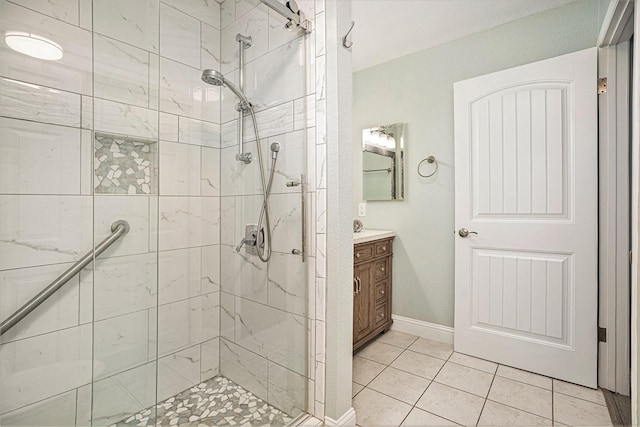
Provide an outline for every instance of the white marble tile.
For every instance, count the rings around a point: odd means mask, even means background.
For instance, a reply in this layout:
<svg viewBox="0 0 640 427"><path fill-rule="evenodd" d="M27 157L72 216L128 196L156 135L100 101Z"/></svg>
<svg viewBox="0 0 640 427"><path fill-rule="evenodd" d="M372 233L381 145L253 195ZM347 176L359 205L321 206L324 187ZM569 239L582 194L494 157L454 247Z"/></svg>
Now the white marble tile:
<svg viewBox="0 0 640 427"><path fill-rule="evenodd" d="M455 352L449 357L449 362L453 362L459 365L462 365L485 372L491 374L495 374L498 366L496 363L492 362L482 359L470 356L460 353Z"/></svg>
<svg viewBox="0 0 640 427"><path fill-rule="evenodd" d="M171 6L161 3L160 7L160 56L200 69L200 21Z"/></svg>
<svg viewBox="0 0 640 427"><path fill-rule="evenodd" d="M360 357L368 359L387 365L391 364L391 363L404 351L400 348L383 343L376 341L370 343L359 350L356 354Z"/></svg>
<svg viewBox="0 0 640 427"><path fill-rule="evenodd" d="M3 368L0 374L0 393L3 397L0 401L0 413L5 413L64 392L91 382L92 364L91 348L92 342L91 325L86 325L0 345L0 364Z"/></svg>
<svg viewBox="0 0 640 427"><path fill-rule="evenodd" d="M160 56L153 53L149 53L149 101L148 105L150 109L155 110L159 110L160 78Z"/></svg>
<svg viewBox="0 0 640 427"><path fill-rule="evenodd" d="M327 0L315 0L315 6L316 14L318 14L325 11L325 1Z"/></svg>
<svg viewBox="0 0 640 427"><path fill-rule="evenodd" d="M0 270L75 261L92 248L92 198L88 196L19 196L7 195L0 197L0 254ZM51 227L52 222L57 227Z"/></svg>
<svg viewBox="0 0 640 427"><path fill-rule="evenodd" d="M294 100L294 130L300 130L306 127L311 127L315 126L316 118L316 101L313 94L306 97Z"/></svg>
<svg viewBox="0 0 640 427"><path fill-rule="evenodd" d="M87 426L91 424L92 396L92 384L87 384L77 389L76 416L76 426Z"/></svg>
<svg viewBox="0 0 640 427"><path fill-rule="evenodd" d="M257 216L262 205L262 198L259 196L247 196L243 197L221 197L221 244L237 247L245 236L245 225L257 226ZM243 246L241 253L246 256L246 251Z"/></svg>
<svg viewBox="0 0 640 427"><path fill-rule="evenodd" d="M262 195L262 188L259 164L257 160L257 147L255 142L244 143L245 153L252 153L254 160L249 164L236 160L236 155L238 151L237 147L229 147L221 149L220 156L220 170L221 196ZM258 223L256 218L252 223Z"/></svg>
<svg viewBox="0 0 640 427"><path fill-rule="evenodd" d="M273 182L271 189L271 194L284 193L298 193L302 190L300 186L290 187L286 186L288 182L301 180L301 174L305 172L304 167L304 148L305 144L303 131L299 131L262 139L262 151L265 158L264 162L266 167L265 169L266 177L268 178L272 168L271 153L270 147L274 142L280 144L280 150L278 154Z"/></svg>
<svg viewBox="0 0 640 427"><path fill-rule="evenodd" d="M93 165L94 153L92 133L90 130L81 129L80 162L80 193L83 195L92 195L93 191L93 182L94 174Z"/></svg>
<svg viewBox="0 0 640 427"><path fill-rule="evenodd" d="M13 118L74 127L80 127L80 95L61 91L6 78L0 76L0 115Z"/></svg>
<svg viewBox="0 0 640 427"><path fill-rule="evenodd" d="M550 419L552 416L552 400L551 391L501 377L495 376L487 399L519 409Z"/></svg>
<svg viewBox="0 0 640 427"><path fill-rule="evenodd" d="M29 9L48 16L68 23L77 26L79 25L79 5L77 0L49 0L44 3L38 0L12 0L12 2Z"/></svg>
<svg viewBox="0 0 640 427"><path fill-rule="evenodd" d="M272 51L275 49L296 39L302 39L304 32L296 28L288 29L284 26L290 21L278 13L270 9L268 12L269 28L269 50Z"/></svg>
<svg viewBox="0 0 640 427"><path fill-rule="evenodd" d="M436 341L430 340L423 338L419 338L413 342L408 348L412 351L424 354L441 359L446 360L450 357L453 352L453 345Z"/></svg>
<svg viewBox="0 0 640 427"><path fill-rule="evenodd" d="M159 244L160 250L165 250L200 246L218 244L220 235L220 202L218 198L206 197L160 197L160 203Z"/></svg>
<svg viewBox="0 0 640 427"><path fill-rule="evenodd" d="M153 225L155 232L155 224L149 216L149 196L143 196L96 195L94 199L94 229L95 241L98 242L110 235L112 223L121 219L126 220L130 226L130 230L103 253L102 258L116 256L145 253L150 250L149 243L150 225Z"/></svg>
<svg viewBox="0 0 640 427"><path fill-rule="evenodd" d="M315 193L316 197L316 221L315 219L317 233L327 233L326 220L326 216L327 212L326 205L327 194L325 189L320 189Z"/></svg>
<svg viewBox="0 0 640 427"><path fill-rule="evenodd" d="M221 292L220 297L221 302L220 309L220 336L230 341L234 341L235 337L235 303L236 297L226 292Z"/></svg>
<svg viewBox="0 0 640 427"><path fill-rule="evenodd" d="M179 117L171 114L160 112L159 115L159 139L164 141L179 142Z"/></svg>
<svg viewBox="0 0 640 427"><path fill-rule="evenodd" d="M304 64L301 60L304 56L304 45L301 39L296 39L260 57L246 65L245 93L257 111L261 110L303 97L305 93L305 71Z"/></svg>
<svg viewBox="0 0 640 427"><path fill-rule="evenodd" d="M321 363L326 363L326 322L318 320L313 321L309 320L309 323L315 324L314 332L315 330L315 339L314 341L315 345L313 349L313 353L315 360Z"/></svg>
<svg viewBox="0 0 640 427"><path fill-rule="evenodd" d="M397 331L391 330L379 336L376 341L399 347L405 349L415 342L418 338L417 336Z"/></svg>
<svg viewBox="0 0 640 427"><path fill-rule="evenodd" d="M306 379L304 376L292 371L272 362L268 362L268 377L269 381L268 388L268 402L281 410L294 417L305 411L305 401Z"/></svg>
<svg viewBox="0 0 640 427"><path fill-rule="evenodd" d="M40 85L81 94L91 95L92 89L92 38L90 32L57 19L51 18L36 12L3 0L0 4L0 33L4 34L9 31L29 32L48 39L63 47L63 57L56 61L45 61L27 55L21 54L11 49L4 43L0 44L0 75L6 78L25 81L35 85ZM43 10L50 10L59 6L62 2L57 0L50 2L42 2L38 0L29 0L29 4L35 4L42 5ZM75 20L79 17L76 9Z"/></svg>
<svg viewBox="0 0 640 427"><path fill-rule="evenodd" d="M443 360L422 354L407 350L391 363L392 367L421 376L428 379L433 379L437 374L445 363Z"/></svg>
<svg viewBox="0 0 640 427"><path fill-rule="evenodd" d="M236 19L242 18L242 16L256 8L260 4L260 0L235 0L236 6L235 11L236 9Z"/></svg>
<svg viewBox="0 0 640 427"><path fill-rule="evenodd" d="M296 372L302 375L306 374L306 351L307 347L308 325L305 318L241 298L236 298L236 308L235 343L245 348L265 356L270 360Z"/></svg>
<svg viewBox="0 0 640 427"><path fill-rule="evenodd" d="M93 397L92 420L94 425L110 425L122 420L155 403L156 387L156 361L141 366L94 383L93 388Z"/></svg>
<svg viewBox="0 0 640 427"><path fill-rule="evenodd" d="M142 0L133 2L128 0L94 0L93 4L94 18L94 31L151 52L158 53L158 38L159 4L158 0Z"/></svg>
<svg viewBox="0 0 640 427"><path fill-rule="evenodd" d="M221 111L220 122L225 123L235 119L239 116L237 109L239 101L238 97L226 87L220 91L221 101ZM237 69L232 71L227 71L224 75L225 78L239 88L239 72ZM252 120L247 112L245 120L245 124ZM245 85L247 84L245 78ZM254 139L255 137L250 138Z"/></svg>
<svg viewBox="0 0 640 427"><path fill-rule="evenodd" d="M553 389L552 388L552 379L544 376L517 369L502 365L500 365L497 370L496 375L525 383L549 390Z"/></svg>
<svg viewBox="0 0 640 427"><path fill-rule="evenodd" d="M159 281L159 294L158 303L162 305L180 300L186 299L197 296L201 294L201 248L190 248L159 252L158 257Z"/></svg>
<svg viewBox="0 0 640 427"><path fill-rule="evenodd" d="M272 233L272 250L285 253L291 253L292 249L301 249L301 235L300 228L302 223L300 207L301 202L299 195L291 194L272 194L269 199Z"/></svg>
<svg viewBox="0 0 640 427"><path fill-rule="evenodd" d="M192 387L200 382L200 346L198 345L172 354L159 359L158 362L158 401L161 401Z"/></svg>
<svg viewBox="0 0 640 427"><path fill-rule="evenodd" d="M316 189L327 189L326 182L326 144L316 145Z"/></svg>
<svg viewBox="0 0 640 427"><path fill-rule="evenodd" d="M200 147L186 144L167 142L161 140L159 148L160 153L159 157L160 161L159 173L160 179L160 196L200 196L201 173L200 169L201 161L201 151Z"/></svg>
<svg viewBox="0 0 640 427"><path fill-rule="evenodd" d="M282 134L293 131L293 102L288 102L256 113L256 119L258 126L260 138L267 138L273 136ZM253 128L253 121L249 118L246 119L244 129L245 141L250 141L255 140L255 134Z"/></svg>
<svg viewBox="0 0 640 427"><path fill-rule="evenodd" d="M5 414L0 415L0 422L2 426L69 426L76 425L76 390L72 390L67 392L16 410Z"/></svg>
<svg viewBox="0 0 640 427"><path fill-rule="evenodd" d="M220 116L220 87L209 85L201 81L201 70L164 58L160 58L160 111L210 121L218 121Z"/></svg>
<svg viewBox="0 0 640 427"><path fill-rule="evenodd" d="M220 180L220 150L216 148L211 148L201 147L201 196L219 196L221 187Z"/></svg>
<svg viewBox="0 0 640 427"><path fill-rule="evenodd" d="M204 69L209 69L220 70L221 55L220 51L221 33L219 29L214 26L219 24L207 25L204 21L201 25L201 49L200 53L201 57L201 67ZM212 21L207 21L207 23L212 24Z"/></svg>
<svg viewBox="0 0 640 427"><path fill-rule="evenodd" d="M95 301L93 305L94 317L96 321L154 307L157 303L158 281L158 264L154 253L133 255L103 259L98 259L93 273Z"/></svg>
<svg viewBox="0 0 640 427"><path fill-rule="evenodd" d="M0 193L18 194L80 194L80 164L77 157L80 151L81 134L79 129L4 118L0 118Z"/></svg>
<svg viewBox="0 0 640 427"><path fill-rule="evenodd" d="M484 408L477 426L552 426L552 420L535 415L491 401L486 401Z"/></svg>
<svg viewBox="0 0 640 427"><path fill-rule="evenodd" d="M409 414L401 424L403 426L453 426L457 425L457 424L445 419L420 409L414 407Z"/></svg>
<svg viewBox="0 0 640 427"><path fill-rule="evenodd" d="M223 1L220 6L220 10L221 20L220 18L221 29L226 27L235 21L235 1Z"/></svg>
<svg viewBox="0 0 640 427"><path fill-rule="evenodd" d="M161 357L206 341L217 338L219 329L219 317L220 297L219 293L213 293L160 306L158 317L158 336L159 342L158 346Z"/></svg>
<svg viewBox="0 0 640 427"><path fill-rule="evenodd" d="M148 312L144 310L117 317L95 322L94 327L94 359L101 368L93 374L95 379L104 378L111 375L143 364L147 361L150 338Z"/></svg>
<svg viewBox="0 0 640 427"><path fill-rule="evenodd" d="M477 396L438 383L432 382L428 389L419 400L415 406L419 408L439 416L463 425L475 425L478 420L484 404L485 400Z"/></svg>
<svg viewBox="0 0 640 427"><path fill-rule="evenodd" d="M395 398L411 405L415 404L432 381L391 367L387 367L384 371L373 380L367 387Z"/></svg>
<svg viewBox="0 0 640 427"><path fill-rule="evenodd" d="M384 370L386 366L368 359L362 358L363 357L353 356L353 381L359 384L366 385L370 383L374 378Z"/></svg>
<svg viewBox="0 0 640 427"><path fill-rule="evenodd" d="M315 18L315 26L314 28L316 48L316 55L321 56L325 54L325 46L326 42L325 29L325 13L318 13Z"/></svg>
<svg viewBox="0 0 640 427"><path fill-rule="evenodd" d="M179 121L178 142L214 148L220 148L220 143L221 133L219 124L193 119L180 116Z"/></svg>
<svg viewBox="0 0 640 427"><path fill-rule="evenodd" d="M94 125L94 99L95 98L83 95L81 97L81 128L86 129L92 130Z"/></svg>
<svg viewBox="0 0 640 427"><path fill-rule="evenodd" d="M221 136L220 140L221 148L230 147L235 146L237 150L238 141L237 140L238 131L237 130L237 121L233 120L225 123L221 125Z"/></svg>
<svg viewBox="0 0 640 427"><path fill-rule="evenodd" d="M150 139L156 139L158 135L158 115L157 111L121 103L95 98L94 104L95 114L95 130L118 134L145 138Z"/></svg>
<svg viewBox="0 0 640 427"><path fill-rule="evenodd" d="M562 423L567 425L578 426L590 425L595 426L611 426L612 424L608 409L607 407L602 405L560 393L554 393L553 411L554 421Z"/></svg>
<svg viewBox="0 0 640 427"><path fill-rule="evenodd" d="M493 379L493 374L484 372L461 365L456 364L449 361L444 365L435 378L434 381L477 395L481 397L486 397Z"/></svg>
<svg viewBox="0 0 640 427"><path fill-rule="evenodd" d="M399 425L402 421L411 410L412 406L368 388L364 388L353 400L353 406L356 412L356 424L362 426L382 426L380 425L395 426Z"/></svg>
<svg viewBox="0 0 640 427"><path fill-rule="evenodd" d="M322 278L326 278L326 234L316 234L316 273L317 277Z"/></svg>
<svg viewBox="0 0 640 427"><path fill-rule="evenodd" d="M225 339L220 339L220 368L221 374L233 381L262 399L267 399L268 377L267 359L245 349Z"/></svg>
<svg viewBox="0 0 640 427"><path fill-rule="evenodd" d="M278 253L274 252L268 266L268 305L279 308L285 311L303 316L307 315L307 277L305 273L306 267L299 256L295 255Z"/></svg>
<svg viewBox="0 0 640 427"><path fill-rule="evenodd" d="M248 63L268 52L268 7L264 4L242 15L238 14L238 19L224 28L221 33L221 70L224 74L234 69L238 68L238 53L239 43L235 41L236 34L240 33L244 35L252 37L252 46L245 50L245 61Z"/></svg>
<svg viewBox="0 0 640 427"><path fill-rule="evenodd" d="M92 30L93 24L93 0L79 0L79 23L80 27L88 30Z"/></svg>
<svg viewBox="0 0 640 427"><path fill-rule="evenodd" d="M0 342L4 343L74 326L78 324L78 309L79 287L78 277L74 277L66 284L14 327L1 336ZM26 303L60 274L73 265L70 263L47 266L25 268L10 270L0 271L0 319L6 319L16 310Z"/></svg>
<svg viewBox="0 0 640 427"><path fill-rule="evenodd" d="M326 398L324 385L324 381L315 381L315 389L314 394L317 402L325 403L325 398ZM326 374L326 367L324 363L317 362L315 366L315 374L317 378L325 378Z"/></svg>
<svg viewBox="0 0 640 427"><path fill-rule="evenodd" d="M316 319L322 321L326 320L326 313L325 311L326 307L325 303L326 299L326 280L323 278L315 278L316 303Z"/></svg>
<svg viewBox="0 0 640 427"><path fill-rule="evenodd" d="M201 344L201 364L200 381L204 381L214 377L220 373L220 363L219 338L216 338Z"/></svg>
<svg viewBox="0 0 640 427"><path fill-rule="evenodd" d="M326 96L326 57L327 56L323 55L316 58L315 67L315 85L314 89L316 100L325 100Z"/></svg>
<svg viewBox="0 0 640 427"><path fill-rule="evenodd" d="M600 389L592 389L574 384L554 379L553 382L553 389L554 393L560 393L585 400L602 405L606 405L603 393Z"/></svg>
<svg viewBox="0 0 640 427"><path fill-rule="evenodd" d="M94 71L95 93L96 97L138 106L145 108L149 106L150 64L149 52L104 36L96 34L94 38Z"/></svg>
<svg viewBox="0 0 640 427"><path fill-rule="evenodd" d="M212 246L205 246L201 248L201 285L202 293L206 294L220 291L220 245L214 245Z"/></svg>
<svg viewBox="0 0 640 427"><path fill-rule="evenodd" d="M220 24L220 5L218 1L214 0L161 0L165 3L203 22L218 28Z"/></svg>

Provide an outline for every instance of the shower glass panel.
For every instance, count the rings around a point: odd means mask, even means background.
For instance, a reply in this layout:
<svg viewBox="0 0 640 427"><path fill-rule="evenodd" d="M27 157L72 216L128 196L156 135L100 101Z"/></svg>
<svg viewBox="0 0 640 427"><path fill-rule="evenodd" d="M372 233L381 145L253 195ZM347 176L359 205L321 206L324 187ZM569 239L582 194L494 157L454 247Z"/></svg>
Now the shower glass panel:
<svg viewBox="0 0 640 427"><path fill-rule="evenodd" d="M307 410L309 330L309 264L302 260L302 207L309 139L314 133L313 73L307 69L306 58L312 55L311 36L285 29L285 20L256 1L92 0L53 2L0 0L0 167L0 321L9 316L111 233L112 222L126 219L131 229L32 313L0 337L0 425L146 425L199 422L211 425L248 421L285 425ZM248 225L257 224L263 201L256 136L250 116L244 118L245 151L254 153L252 163L237 162L237 98L226 89L205 84L200 78L203 69L214 69L238 85L238 44L234 38L241 31L253 40L246 52L245 94L255 108L266 177L273 167L271 144L279 144L270 201L273 255L267 264L245 250L236 251ZM37 58L42 52L19 52L9 47L7 35L39 40L53 59ZM300 4L313 17L313 1Z"/></svg>

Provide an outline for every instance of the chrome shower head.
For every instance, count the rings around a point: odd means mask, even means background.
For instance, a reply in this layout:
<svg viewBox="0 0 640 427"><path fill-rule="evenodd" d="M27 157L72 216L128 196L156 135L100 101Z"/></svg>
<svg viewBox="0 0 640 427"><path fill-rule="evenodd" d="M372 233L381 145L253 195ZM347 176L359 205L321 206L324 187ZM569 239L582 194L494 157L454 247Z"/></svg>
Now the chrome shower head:
<svg viewBox="0 0 640 427"><path fill-rule="evenodd" d="M272 159L276 160L279 151L280 149L280 144L276 142L275 142L271 144L270 148L272 152Z"/></svg>
<svg viewBox="0 0 640 427"><path fill-rule="evenodd" d="M241 101L241 102L247 106L251 105L250 103L242 91L230 81L223 76L219 71L210 69L205 69L202 74L201 78L205 83L216 86L224 86L230 89Z"/></svg>

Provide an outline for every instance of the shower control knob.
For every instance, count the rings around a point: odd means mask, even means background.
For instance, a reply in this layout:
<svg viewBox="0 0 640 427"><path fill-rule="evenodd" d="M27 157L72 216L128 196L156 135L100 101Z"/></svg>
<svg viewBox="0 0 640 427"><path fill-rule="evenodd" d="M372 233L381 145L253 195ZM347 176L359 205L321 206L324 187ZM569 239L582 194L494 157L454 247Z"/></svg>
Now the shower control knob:
<svg viewBox="0 0 640 427"><path fill-rule="evenodd" d="M478 235L478 233L474 231L470 231L465 228L461 228L458 232L459 236L465 238L469 236L471 234Z"/></svg>

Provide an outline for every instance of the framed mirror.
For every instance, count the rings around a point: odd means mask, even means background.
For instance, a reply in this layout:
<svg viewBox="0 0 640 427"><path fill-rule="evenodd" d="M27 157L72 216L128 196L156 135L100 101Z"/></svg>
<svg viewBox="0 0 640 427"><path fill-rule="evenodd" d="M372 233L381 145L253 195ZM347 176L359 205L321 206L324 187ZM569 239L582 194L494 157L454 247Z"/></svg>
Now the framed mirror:
<svg viewBox="0 0 640 427"><path fill-rule="evenodd" d="M362 133L363 160L362 164L363 188L363 199L369 201L404 200L404 151L406 147L406 142L404 136L404 123L394 123L396 124L385 125L364 129Z"/></svg>

